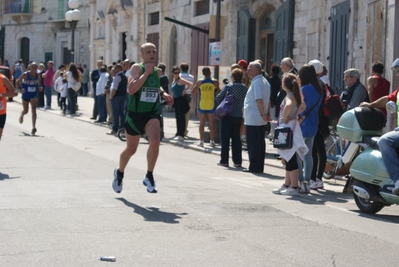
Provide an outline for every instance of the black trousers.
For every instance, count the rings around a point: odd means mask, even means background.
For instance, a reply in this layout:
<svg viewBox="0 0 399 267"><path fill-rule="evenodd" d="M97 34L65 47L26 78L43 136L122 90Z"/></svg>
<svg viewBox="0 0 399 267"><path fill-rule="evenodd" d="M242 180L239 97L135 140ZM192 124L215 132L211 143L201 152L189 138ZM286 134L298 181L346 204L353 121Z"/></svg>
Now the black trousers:
<svg viewBox="0 0 399 267"><path fill-rule="evenodd" d="M232 157L234 164L241 165L242 163L242 144L240 136L240 130L242 122L242 117L233 117L227 116L220 121L220 125L221 153L221 158L220 163L225 164L229 164L229 157L230 139L231 141Z"/></svg>
<svg viewBox="0 0 399 267"><path fill-rule="evenodd" d="M96 88L97 87L93 86L93 96L92 96L94 99L93 112L92 114L95 119L97 119L98 113L99 115L98 110L98 106L96 92Z"/></svg>
<svg viewBox="0 0 399 267"><path fill-rule="evenodd" d="M319 133L317 133L314 139L314 142L312 150L313 166L311 176L311 180L315 181L316 179L317 178L321 180L322 180L323 173L326 165L326 152L325 147L324 140L323 136Z"/></svg>
<svg viewBox="0 0 399 267"><path fill-rule="evenodd" d="M248 170L255 172L264 172L265 153L266 149L265 136L266 125L258 126L250 126L246 125L246 134L247 144L249 159L250 164Z"/></svg>
<svg viewBox="0 0 399 267"><path fill-rule="evenodd" d="M176 127L177 129L176 136L179 136L184 137L184 133L186 128L185 115L185 109L187 105L187 101L185 97L183 96L175 98L174 99L174 106L176 122Z"/></svg>

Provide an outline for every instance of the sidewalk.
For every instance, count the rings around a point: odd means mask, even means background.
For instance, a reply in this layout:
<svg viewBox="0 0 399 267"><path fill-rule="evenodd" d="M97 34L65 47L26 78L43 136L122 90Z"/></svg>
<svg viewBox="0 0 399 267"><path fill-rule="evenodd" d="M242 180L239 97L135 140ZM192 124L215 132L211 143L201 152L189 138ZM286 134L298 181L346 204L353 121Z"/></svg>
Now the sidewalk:
<svg viewBox="0 0 399 267"><path fill-rule="evenodd" d="M175 137L176 129L175 115L174 112L170 112L164 111L164 137L161 143L167 143L185 148L216 155L220 155L220 144L217 144L216 147L211 147L208 143L204 143L204 147L198 147L197 144L199 141L199 118L191 115L188 126L188 138L183 141L185 142L179 142L172 139ZM57 105L57 99L56 95L52 95L52 109L48 110L42 108L38 108L38 113L42 112L51 113L60 117L60 119L73 119L93 124L93 127L104 127L104 138L116 138L105 134L111 130L109 126L101 124L95 124L93 119L91 121L94 99L89 97L78 96L78 111L76 112L79 116L72 117L68 115L63 117L60 110ZM280 161L275 159L276 151L273 147L271 142L267 139L266 142L266 149L265 166L277 167L283 169L283 167ZM248 153L244 149L242 153L243 157L243 167L248 166ZM14 98L14 102L21 103L21 94ZM206 126L204 130L208 130Z"/></svg>

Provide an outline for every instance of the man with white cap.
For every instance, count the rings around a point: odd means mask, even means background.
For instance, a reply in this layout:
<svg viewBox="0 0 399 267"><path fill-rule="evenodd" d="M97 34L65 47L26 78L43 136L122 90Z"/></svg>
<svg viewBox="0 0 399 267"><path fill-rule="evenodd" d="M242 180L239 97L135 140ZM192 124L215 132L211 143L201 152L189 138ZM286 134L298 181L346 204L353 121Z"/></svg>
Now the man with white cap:
<svg viewBox="0 0 399 267"><path fill-rule="evenodd" d="M323 174L326 164L326 153L324 143L324 138L322 134L323 127L328 129L323 130L329 132L328 126L323 120L322 112L319 109L319 120L318 131L314 139L312 150L313 166L310 179L310 189L313 190L323 189L324 187L322 179ZM323 90L323 101L327 95L330 95L330 92L326 88L324 82L320 79L323 75L323 64L318 60L311 60L308 64L314 67L317 75L318 79L320 85Z"/></svg>

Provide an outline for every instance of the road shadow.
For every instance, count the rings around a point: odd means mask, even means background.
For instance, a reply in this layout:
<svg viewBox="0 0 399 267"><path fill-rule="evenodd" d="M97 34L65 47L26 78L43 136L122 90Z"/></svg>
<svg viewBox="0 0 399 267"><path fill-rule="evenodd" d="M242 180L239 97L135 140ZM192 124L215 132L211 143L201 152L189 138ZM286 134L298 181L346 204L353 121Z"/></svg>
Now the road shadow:
<svg viewBox="0 0 399 267"><path fill-rule="evenodd" d="M159 208L155 207L151 207L145 208L128 201L124 198L115 198L118 200L122 202L127 206L133 208L134 213L141 215L144 219L145 221L160 222L171 224L174 224L181 223L177 220L183 218L180 216L184 215L188 215L188 213L174 213L161 211Z"/></svg>
<svg viewBox="0 0 399 267"><path fill-rule="evenodd" d="M362 213L361 211L357 210L349 210L352 212L356 213L361 217L379 221L389 222L390 223L399 224L399 216L391 215L370 214Z"/></svg>
<svg viewBox="0 0 399 267"><path fill-rule="evenodd" d="M328 203L346 203L350 200L353 199L352 195L348 194L344 194L342 193L329 190L318 190L316 191L311 191L311 192L307 194L303 194L301 193L299 197L291 197L286 199L290 200L299 201L304 204L311 205L325 205Z"/></svg>
<svg viewBox="0 0 399 267"><path fill-rule="evenodd" d="M23 132L22 131L22 136L25 137L42 137L39 135L35 135L37 134L32 135L31 133Z"/></svg>
<svg viewBox="0 0 399 267"><path fill-rule="evenodd" d="M7 174L3 173L0 172L0 181L2 181L6 179L10 179L21 178L19 177L11 177Z"/></svg>

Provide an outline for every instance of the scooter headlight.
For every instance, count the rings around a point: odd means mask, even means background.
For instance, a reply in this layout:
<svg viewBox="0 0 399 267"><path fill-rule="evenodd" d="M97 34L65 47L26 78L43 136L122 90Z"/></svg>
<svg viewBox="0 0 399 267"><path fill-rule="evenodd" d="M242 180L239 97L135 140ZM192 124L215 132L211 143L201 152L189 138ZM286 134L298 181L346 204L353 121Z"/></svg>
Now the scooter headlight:
<svg viewBox="0 0 399 267"><path fill-rule="evenodd" d="M387 112L391 113L392 114L397 112L397 106L395 102L391 101L389 101L388 103L387 101L386 108Z"/></svg>
<svg viewBox="0 0 399 267"><path fill-rule="evenodd" d="M392 70L399 72L399 58L397 58L393 63L391 67Z"/></svg>

